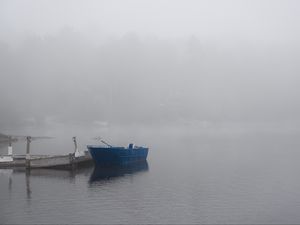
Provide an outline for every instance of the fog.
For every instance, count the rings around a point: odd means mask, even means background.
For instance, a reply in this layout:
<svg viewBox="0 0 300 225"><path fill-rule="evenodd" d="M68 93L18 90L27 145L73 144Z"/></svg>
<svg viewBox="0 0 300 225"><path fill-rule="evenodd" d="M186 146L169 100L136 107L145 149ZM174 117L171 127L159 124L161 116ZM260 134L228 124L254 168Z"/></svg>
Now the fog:
<svg viewBox="0 0 300 225"><path fill-rule="evenodd" d="M299 96L300 76L300 38L300 1L137 1L19 1L0 1L0 124L1 132L57 134L60 130L84 127L91 130L91 135L109 129L117 130L130 127L139 128L155 127L166 128L173 131L182 127L193 128L198 125L208 132L211 127L220 132L225 127L242 127L249 129L255 127L299 132L300 112Z"/></svg>

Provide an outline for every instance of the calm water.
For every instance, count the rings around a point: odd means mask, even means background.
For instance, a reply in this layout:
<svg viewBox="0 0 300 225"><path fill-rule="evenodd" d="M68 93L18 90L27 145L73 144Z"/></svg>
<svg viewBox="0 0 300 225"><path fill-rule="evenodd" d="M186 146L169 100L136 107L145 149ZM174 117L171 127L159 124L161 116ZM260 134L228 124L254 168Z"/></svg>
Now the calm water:
<svg viewBox="0 0 300 225"><path fill-rule="evenodd" d="M148 163L126 168L121 168L98 170L91 167L73 171L51 170L33 170L29 173L21 170L1 170L0 177L0 223L99 223L126 224L155 223L263 223L300 223L300 181L299 177L300 165L300 140L298 135L289 134L285 135L273 134L244 135L219 135L215 136L191 135L173 137L172 135L162 137L158 135L149 142L150 149Z"/></svg>

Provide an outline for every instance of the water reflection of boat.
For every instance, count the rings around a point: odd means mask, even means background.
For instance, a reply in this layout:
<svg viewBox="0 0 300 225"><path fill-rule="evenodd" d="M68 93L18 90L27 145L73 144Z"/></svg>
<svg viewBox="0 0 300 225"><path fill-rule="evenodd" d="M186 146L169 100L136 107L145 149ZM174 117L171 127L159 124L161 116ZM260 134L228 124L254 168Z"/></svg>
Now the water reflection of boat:
<svg viewBox="0 0 300 225"><path fill-rule="evenodd" d="M93 173L92 173L90 178L90 182L93 182L107 179L124 176L126 175L133 174L139 172L148 171L149 169L149 167L147 161L141 161L143 162L131 163L131 164L115 166L105 167L96 166L94 169Z"/></svg>

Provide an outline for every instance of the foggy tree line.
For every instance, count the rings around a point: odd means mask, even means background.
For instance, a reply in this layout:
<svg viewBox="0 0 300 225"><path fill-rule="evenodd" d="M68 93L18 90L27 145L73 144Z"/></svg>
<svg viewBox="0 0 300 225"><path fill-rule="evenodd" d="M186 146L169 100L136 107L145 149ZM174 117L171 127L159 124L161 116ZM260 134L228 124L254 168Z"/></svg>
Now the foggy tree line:
<svg viewBox="0 0 300 225"><path fill-rule="evenodd" d="M300 70L299 57L299 46L276 43L258 43L243 41L238 42L204 41L194 35L185 39L169 40L152 37L141 37L131 32L119 38L112 38L98 43L89 41L80 33L70 30L63 30L56 34L45 36L30 36L13 46L1 40L0 47L0 69L1 79L0 86L1 118L0 125L5 126L25 126L33 123L41 126L47 120L63 123L79 123L92 124L96 122L106 124L133 124L174 123L182 121L238 121L299 120L300 105L298 100L300 79L298 75Z"/></svg>

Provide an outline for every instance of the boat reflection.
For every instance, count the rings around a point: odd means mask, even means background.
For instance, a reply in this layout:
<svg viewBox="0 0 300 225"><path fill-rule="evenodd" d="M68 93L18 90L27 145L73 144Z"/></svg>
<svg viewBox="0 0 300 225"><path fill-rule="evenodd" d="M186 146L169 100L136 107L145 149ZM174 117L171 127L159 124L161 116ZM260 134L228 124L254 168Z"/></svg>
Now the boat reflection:
<svg viewBox="0 0 300 225"><path fill-rule="evenodd" d="M126 165L118 166L103 167L95 166L94 170L90 177L90 183L97 181L106 180L113 178L121 177L127 175L134 174L140 172L145 172L149 170L149 167L147 161L142 161L144 162L139 162Z"/></svg>

